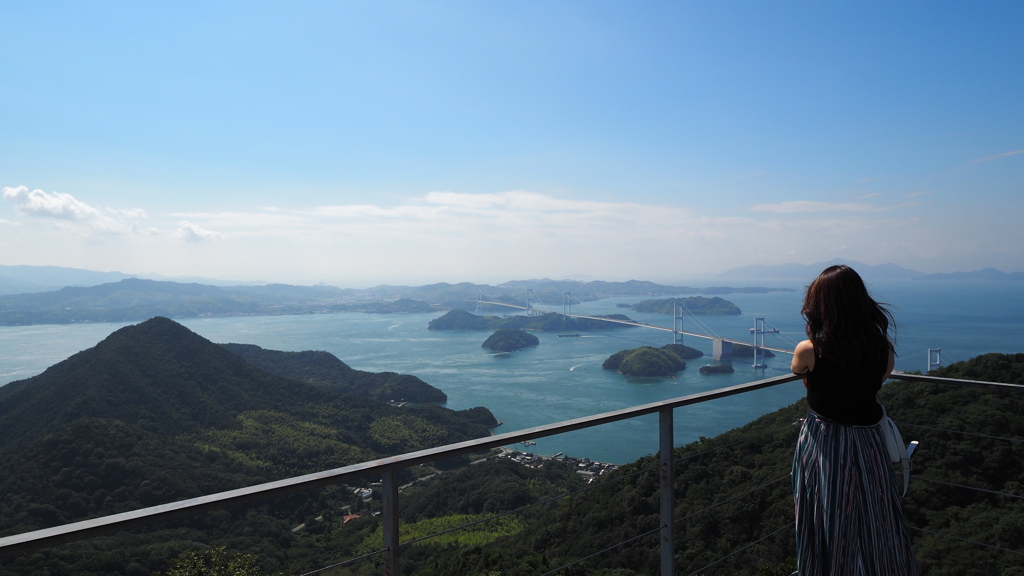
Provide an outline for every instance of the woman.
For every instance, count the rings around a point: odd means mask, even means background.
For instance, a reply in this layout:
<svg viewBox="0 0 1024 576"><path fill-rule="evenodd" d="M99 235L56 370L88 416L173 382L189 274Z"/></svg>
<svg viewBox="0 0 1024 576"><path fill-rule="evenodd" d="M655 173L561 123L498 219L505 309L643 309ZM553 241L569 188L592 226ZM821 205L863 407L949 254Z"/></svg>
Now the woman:
<svg viewBox="0 0 1024 576"><path fill-rule="evenodd" d="M792 363L792 372L803 375L810 411L801 428L793 464L793 481L796 517L798 572L801 576L838 575L879 576L918 575L918 571L905 526L897 487L879 423L884 413L875 396L893 368L894 350L888 333L894 322L888 310L871 298L860 276L848 266L832 266L823 271L807 289L802 310L808 339L797 344Z"/></svg>

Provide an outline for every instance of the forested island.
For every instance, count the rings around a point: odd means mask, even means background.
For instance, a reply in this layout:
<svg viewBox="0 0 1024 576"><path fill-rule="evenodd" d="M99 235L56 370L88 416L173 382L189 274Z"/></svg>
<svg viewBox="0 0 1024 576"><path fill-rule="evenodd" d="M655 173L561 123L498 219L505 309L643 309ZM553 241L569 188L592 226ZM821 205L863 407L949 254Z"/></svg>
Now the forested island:
<svg viewBox="0 0 1024 576"><path fill-rule="evenodd" d="M643 312L665 314L674 314L676 305L681 306L686 313L697 315L741 315L741 309L731 302L718 297L707 298L702 296L653 300L645 300L629 307L638 312Z"/></svg>
<svg viewBox="0 0 1024 576"><path fill-rule="evenodd" d="M608 370L615 370L625 375L636 376L673 376L687 366L685 360L698 358L704 355L701 351L679 344L671 344L658 348L646 346L633 349L619 351L611 356L602 364L602 368Z"/></svg>
<svg viewBox="0 0 1024 576"><path fill-rule="evenodd" d="M509 352L539 345L540 341L536 336L520 329L498 329L480 345L484 348L498 352Z"/></svg>

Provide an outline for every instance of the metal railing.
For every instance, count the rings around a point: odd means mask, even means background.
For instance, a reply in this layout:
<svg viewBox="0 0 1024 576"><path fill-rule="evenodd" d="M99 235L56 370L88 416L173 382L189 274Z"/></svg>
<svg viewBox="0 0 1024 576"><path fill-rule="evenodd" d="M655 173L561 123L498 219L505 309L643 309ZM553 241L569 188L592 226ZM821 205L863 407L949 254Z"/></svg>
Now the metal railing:
<svg viewBox="0 0 1024 576"><path fill-rule="evenodd" d="M253 503L371 476L382 475L383 511L382 509L384 570L387 576L399 574L399 544L398 471L409 467L562 433L585 429L656 413L659 417L660 549L661 575L673 575L674 542L672 453L674 448L673 411L678 408L763 389L798 380L799 376L788 374L715 390L590 416L379 459L348 466L123 513L0 538L0 557L81 540L111 532L131 529L239 505ZM1024 390L1022 385L953 379L893 372L891 378L905 381L964 385L1009 390Z"/></svg>

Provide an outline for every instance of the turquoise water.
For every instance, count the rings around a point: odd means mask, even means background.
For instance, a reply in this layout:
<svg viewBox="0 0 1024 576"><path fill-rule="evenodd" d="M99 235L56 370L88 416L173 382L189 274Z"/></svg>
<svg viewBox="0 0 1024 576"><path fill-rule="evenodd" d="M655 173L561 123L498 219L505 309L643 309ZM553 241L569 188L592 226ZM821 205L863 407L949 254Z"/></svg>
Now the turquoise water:
<svg viewBox="0 0 1024 576"><path fill-rule="evenodd" d="M541 344L536 348L497 356L479 347L487 332L430 332L426 324L441 313L401 315L336 314L328 315L186 319L179 322L214 342L241 342L278 350L327 350L358 370L412 373L446 392L453 410L485 405L504 423L497 431L506 432L724 387L788 372L789 355L767 360L767 370L755 370L744 360L734 361L735 374L702 376L696 369L710 359L711 341L687 336L684 343L708 353L708 359L695 360L675 378L630 378L601 369L602 362L613 352L646 344L659 346L672 341L669 332L631 328L573 338L559 338L554 334L538 334ZM1008 282L947 282L878 282L871 286L876 297L892 304L899 325L897 369L925 370L928 348L942 348L944 364L967 359L984 352L1024 352L1024 285ZM31 376L76 352L91 347L124 324L85 324L0 328L0 385ZM798 400L804 391L798 382L677 410L675 421L677 444L717 434ZM620 464L657 450L657 420L654 416L539 440L532 450L543 455L560 452ZM768 336L766 344L787 349L803 338L799 291L767 294L738 294L725 297L743 309L743 316L699 318L715 335L750 342L754 316L764 316L781 334ZM616 307L619 302L633 303L638 299L610 299L574 307L576 313L626 313L636 320L671 328L671 316L636 313ZM707 333L704 326L687 318L684 329Z"/></svg>

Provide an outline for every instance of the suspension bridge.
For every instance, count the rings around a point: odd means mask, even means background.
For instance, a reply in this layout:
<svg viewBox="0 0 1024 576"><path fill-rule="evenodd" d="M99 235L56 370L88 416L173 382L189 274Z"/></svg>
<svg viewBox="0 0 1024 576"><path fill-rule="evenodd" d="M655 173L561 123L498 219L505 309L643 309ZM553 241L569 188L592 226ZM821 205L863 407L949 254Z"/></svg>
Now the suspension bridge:
<svg viewBox="0 0 1024 576"><path fill-rule="evenodd" d="M752 343L715 336L683 329L683 321L686 314L696 321L695 315L688 311L684 305L674 301L674 320L672 328L631 320L627 320L594 314L576 314L571 311L574 301L579 307L584 305L569 292L563 292L562 314L564 318L586 319L669 332L673 334L673 343L681 344L684 335L713 340L713 359L717 361L726 361L732 358L733 347L737 345L753 347L754 368L765 368L764 350L792 355L791 349L765 345L765 334L778 334L779 330L775 328L766 328L765 317L755 317L754 327L750 329L753 339ZM527 316L558 313L554 310L537 307L540 303L532 289L527 289L526 306L496 300L487 296L480 290L476 301L478 313L480 304L506 307L525 311Z"/></svg>

